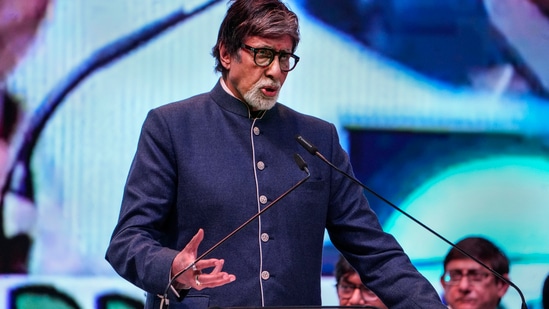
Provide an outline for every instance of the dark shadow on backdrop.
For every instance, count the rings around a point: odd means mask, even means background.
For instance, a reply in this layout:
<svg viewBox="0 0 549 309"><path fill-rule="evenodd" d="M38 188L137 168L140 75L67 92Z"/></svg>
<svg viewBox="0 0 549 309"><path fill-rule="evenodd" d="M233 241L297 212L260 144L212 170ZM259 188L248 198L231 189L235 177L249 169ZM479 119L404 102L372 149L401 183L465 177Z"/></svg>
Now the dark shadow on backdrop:
<svg viewBox="0 0 549 309"><path fill-rule="evenodd" d="M67 294L58 290L52 286L48 285L30 285L11 289L8 293L8 308L13 309L80 309L80 306Z"/></svg>
<svg viewBox="0 0 549 309"><path fill-rule="evenodd" d="M374 129L351 129L350 134L350 156L357 178L362 182L398 206L416 189L440 173L457 164L461 164L474 160L493 158L505 155L512 155L529 157L534 156L549 156L549 146L544 139L533 137L526 137L522 135L501 133L482 133L390 130ZM392 215L394 209L372 196L368 198L372 207L377 214L382 224Z"/></svg>
<svg viewBox="0 0 549 309"><path fill-rule="evenodd" d="M479 69L487 69L504 64L511 64L519 75L526 81L532 94L549 100L549 89L544 88L539 78L526 63L523 58L492 23L482 0L327 0L320 2L313 0L302 0L307 11L325 24L349 35L365 46L425 76L457 86L471 86L470 74ZM549 5L542 0L537 0L532 2L542 10L548 10Z"/></svg>
<svg viewBox="0 0 549 309"><path fill-rule="evenodd" d="M542 156L549 157L549 141L534 137L527 137L518 134L418 131L347 128L349 135L349 155L357 179L387 200L399 207L407 197L426 182L452 166L474 160L486 159L506 155L512 155L529 157L536 156ZM371 207L377 214L382 225L396 210L365 190ZM322 275L331 276L338 257L338 250L329 244L324 246ZM412 214L417 220L422 221L418 217Z"/></svg>
<svg viewBox="0 0 549 309"><path fill-rule="evenodd" d="M140 309L144 308L144 302L129 297L124 295L113 293L101 295L96 299L96 309Z"/></svg>

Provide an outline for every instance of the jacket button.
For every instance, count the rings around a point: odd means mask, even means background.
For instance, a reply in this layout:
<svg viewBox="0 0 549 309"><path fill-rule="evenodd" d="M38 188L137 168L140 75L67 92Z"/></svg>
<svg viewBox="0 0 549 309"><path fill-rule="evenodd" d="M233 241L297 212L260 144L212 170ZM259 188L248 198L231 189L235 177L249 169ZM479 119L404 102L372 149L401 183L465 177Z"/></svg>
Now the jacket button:
<svg viewBox="0 0 549 309"><path fill-rule="evenodd" d="M264 280L268 280L270 277L270 273L267 271L262 271L261 274L261 278Z"/></svg>
<svg viewBox="0 0 549 309"><path fill-rule="evenodd" d="M259 161L258 163L257 161L257 168L260 170L264 170L265 166L264 162L263 161Z"/></svg>
<svg viewBox="0 0 549 309"><path fill-rule="evenodd" d="M266 233L262 233L261 235L261 239L264 243L265 242L269 241L269 235Z"/></svg>
<svg viewBox="0 0 549 309"><path fill-rule="evenodd" d="M261 195L259 199L260 203L262 204L266 204L268 200L266 196L265 195Z"/></svg>
<svg viewBox="0 0 549 309"><path fill-rule="evenodd" d="M260 134L260 129L258 127L254 127L253 130L253 134L257 136Z"/></svg>

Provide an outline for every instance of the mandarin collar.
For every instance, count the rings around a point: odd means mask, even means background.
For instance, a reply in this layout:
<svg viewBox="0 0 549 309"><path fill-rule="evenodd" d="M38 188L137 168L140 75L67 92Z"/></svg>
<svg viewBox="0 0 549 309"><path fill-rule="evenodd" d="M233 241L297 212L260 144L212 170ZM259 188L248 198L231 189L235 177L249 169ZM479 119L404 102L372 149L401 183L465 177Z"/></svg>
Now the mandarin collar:
<svg viewBox="0 0 549 309"><path fill-rule="evenodd" d="M211 89L210 95L216 104L222 108L230 112L241 116L247 118L264 118L271 113L268 111L264 111L257 116L252 117L252 113L248 105L233 96L224 90L219 79L218 81L212 90ZM273 110L277 108L276 104Z"/></svg>

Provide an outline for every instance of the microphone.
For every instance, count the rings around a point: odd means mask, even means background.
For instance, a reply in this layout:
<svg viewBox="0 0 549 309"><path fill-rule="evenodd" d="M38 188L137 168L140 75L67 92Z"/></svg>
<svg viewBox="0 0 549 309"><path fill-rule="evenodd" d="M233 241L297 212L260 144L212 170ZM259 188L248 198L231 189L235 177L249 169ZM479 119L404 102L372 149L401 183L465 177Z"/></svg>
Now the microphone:
<svg viewBox="0 0 549 309"><path fill-rule="evenodd" d="M459 247L432 229L397 206L379 194L362 183L357 179L336 166L324 157L315 146L306 140L300 135L296 135L297 142L311 154L320 158L324 162L337 171L352 181L368 191L387 204L436 236L469 258L473 260L489 271L497 277L511 286L517 291L521 299L521 309L527 309L526 300L520 288L511 281L503 276L481 261Z"/></svg>
<svg viewBox="0 0 549 309"><path fill-rule="evenodd" d="M197 258L189 265L174 275L172 279L170 280L161 297L162 298L160 306L160 309L169 308L168 290L172 287L173 282L181 275L191 268L196 265L197 262L201 260L226 241L250 223L269 209L275 204L285 197L294 190L308 180L311 175L308 168L307 164L303 158L296 152L294 155L294 160L300 169L304 171L307 175L289 189L283 193L269 204L261 210L255 214L242 224L230 233Z"/></svg>

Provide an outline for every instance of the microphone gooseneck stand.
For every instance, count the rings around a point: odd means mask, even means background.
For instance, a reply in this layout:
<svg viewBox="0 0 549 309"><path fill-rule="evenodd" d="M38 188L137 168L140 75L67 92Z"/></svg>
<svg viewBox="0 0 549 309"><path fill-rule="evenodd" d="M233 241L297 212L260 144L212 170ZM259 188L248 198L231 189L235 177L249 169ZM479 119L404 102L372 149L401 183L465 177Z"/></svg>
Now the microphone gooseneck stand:
<svg viewBox="0 0 549 309"><path fill-rule="evenodd" d="M336 166L322 155L315 146L306 140L301 135L297 135L296 138L297 142L311 154L317 157L334 169L355 183L371 193L404 215L442 240L454 248L456 248L459 252L472 259L497 277L511 286L517 291L521 299L521 309L528 309L525 298L520 288L511 281L503 276L481 261L459 247L429 227L406 212L379 194L362 183L357 179Z"/></svg>

